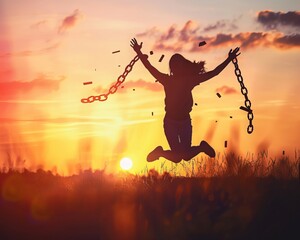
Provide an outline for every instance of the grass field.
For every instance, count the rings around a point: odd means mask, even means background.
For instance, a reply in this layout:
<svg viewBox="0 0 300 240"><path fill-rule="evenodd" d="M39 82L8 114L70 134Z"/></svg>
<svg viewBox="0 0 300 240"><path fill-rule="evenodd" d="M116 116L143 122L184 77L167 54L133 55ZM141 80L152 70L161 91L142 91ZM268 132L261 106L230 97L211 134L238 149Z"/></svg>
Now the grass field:
<svg viewBox="0 0 300 240"><path fill-rule="evenodd" d="M86 170L77 175L63 177L47 171L30 172L26 170L18 171L3 168L0 178L0 239L152 239L299 239L300 199L300 162L296 153L295 159L284 156L274 159L269 158L265 153L255 157L241 158L232 153L219 157L219 161L207 161L203 159L197 159L190 162L183 162L176 167L186 169L186 176L178 176L175 164L173 169L166 169L163 161L160 169L147 169L140 175L125 174L113 175L109 174L104 171L96 171Z"/></svg>

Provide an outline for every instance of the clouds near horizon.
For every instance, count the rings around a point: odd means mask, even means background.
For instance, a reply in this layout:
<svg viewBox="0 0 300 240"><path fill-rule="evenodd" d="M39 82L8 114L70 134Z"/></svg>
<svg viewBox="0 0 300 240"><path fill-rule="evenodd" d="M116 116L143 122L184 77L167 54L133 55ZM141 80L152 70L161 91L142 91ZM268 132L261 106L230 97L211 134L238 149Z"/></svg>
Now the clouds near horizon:
<svg viewBox="0 0 300 240"><path fill-rule="evenodd" d="M212 35L206 34L213 30L223 30L231 26L235 31L238 27L234 22L225 21L220 21L201 30L200 24L189 19L182 27L173 24L168 28L164 30L161 30L156 27L152 27L147 31L137 34L137 37L150 37L154 39L153 50L174 51L184 51L195 52L207 50L210 50L217 47L228 47L239 46L243 48L243 50L259 47L272 47L284 50L300 47L300 33L285 34L285 33L278 31L245 31L236 33L232 33L229 31L216 33ZM269 26L272 19L276 22L273 24L281 24L299 27L300 25L299 20L300 12L292 12L276 14L277 18L272 15L270 11L261 11L257 17L257 21ZM199 41L205 41L208 43L203 47L199 47Z"/></svg>
<svg viewBox="0 0 300 240"><path fill-rule="evenodd" d="M234 88L229 86L224 85L216 89L216 93L219 93L223 95L235 94L239 92Z"/></svg>
<svg viewBox="0 0 300 240"><path fill-rule="evenodd" d="M36 78L30 81L23 82L17 81L10 81L0 82L0 100L9 100L14 99L19 96L23 96L31 93L36 90L37 91L42 95L43 95L50 92L57 91L59 90L61 82L66 78L63 76L57 79L52 79L49 77L45 75L41 74Z"/></svg>
<svg viewBox="0 0 300 240"><path fill-rule="evenodd" d="M60 43L58 42L53 44L37 50L27 50L15 52L8 52L0 55L0 58L11 57L22 57L33 56L42 54L47 53L58 48L60 45Z"/></svg>

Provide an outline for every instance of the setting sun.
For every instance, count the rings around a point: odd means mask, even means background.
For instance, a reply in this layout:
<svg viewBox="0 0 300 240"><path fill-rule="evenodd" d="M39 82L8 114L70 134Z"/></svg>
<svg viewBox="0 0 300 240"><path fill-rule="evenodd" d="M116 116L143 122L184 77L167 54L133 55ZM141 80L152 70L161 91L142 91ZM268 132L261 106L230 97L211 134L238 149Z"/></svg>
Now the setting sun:
<svg viewBox="0 0 300 240"><path fill-rule="evenodd" d="M123 157L125 158L122 158L120 162L120 167L121 165L122 170L129 170L131 169L133 164L131 159L127 157Z"/></svg>

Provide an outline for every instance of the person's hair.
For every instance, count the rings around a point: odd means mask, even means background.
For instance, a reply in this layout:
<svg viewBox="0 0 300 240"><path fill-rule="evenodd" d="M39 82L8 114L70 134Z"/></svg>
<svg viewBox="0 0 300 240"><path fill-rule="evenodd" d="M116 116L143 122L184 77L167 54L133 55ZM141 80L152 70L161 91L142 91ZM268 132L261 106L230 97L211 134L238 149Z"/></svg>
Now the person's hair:
<svg viewBox="0 0 300 240"><path fill-rule="evenodd" d="M205 69L204 67L205 63L204 61L196 62L192 62L183 57L181 54L176 53L170 58L169 65L171 75L177 75L192 74L199 75L197 74L205 73Z"/></svg>

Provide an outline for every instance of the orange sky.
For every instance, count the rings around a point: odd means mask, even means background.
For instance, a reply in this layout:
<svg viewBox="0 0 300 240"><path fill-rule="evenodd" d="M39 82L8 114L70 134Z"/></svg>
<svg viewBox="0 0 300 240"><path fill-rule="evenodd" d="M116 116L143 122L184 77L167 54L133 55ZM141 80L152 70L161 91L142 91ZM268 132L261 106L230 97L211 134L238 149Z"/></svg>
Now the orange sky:
<svg viewBox="0 0 300 240"><path fill-rule="evenodd" d="M125 156L132 158L134 165L132 172L143 172L146 168L159 167L163 160L149 165L145 159L149 151L158 145L168 148L162 126L164 114L164 90L138 61L121 88L105 102L82 104L80 98L105 93L135 55L129 44L130 39L134 37L143 42L143 52L149 55L150 62L161 71L168 73L168 61L174 52L179 52L191 60L206 60L206 69L211 70L225 59L230 48L240 46L242 53L239 57L239 63L254 111L254 131L250 136L246 131L248 124L245 112L238 109L243 103L243 98L231 64L218 76L194 89L193 93L195 105L192 112L193 144L198 144L203 138L214 146L217 152L224 153L224 141L241 154L255 153L267 147L270 153L276 155L284 151L292 156L299 148L300 98L298 92L300 88L299 78L300 20L299 3L295 1L276 1L271 5L257 1L236 4L232 1L212 1L200 6L198 1L178 2L171 1L144 3L132 0L127 5L120 1L106 3L79 1L23 1L9 0L0 2L0 25L2 32L0 39L0 156L2 166L51 169L63 174L71 174L81 168L106 169L112 172L118 171L120 159ZM208 43L200 48L198 43L204 40ZM162 54L166 55L162 62L158 61ZM87 81L93 81L91 85L82 85ZM221 99L216 96L216 91L221 92ZM216 7L223 3L222 11Z"/></svg>

